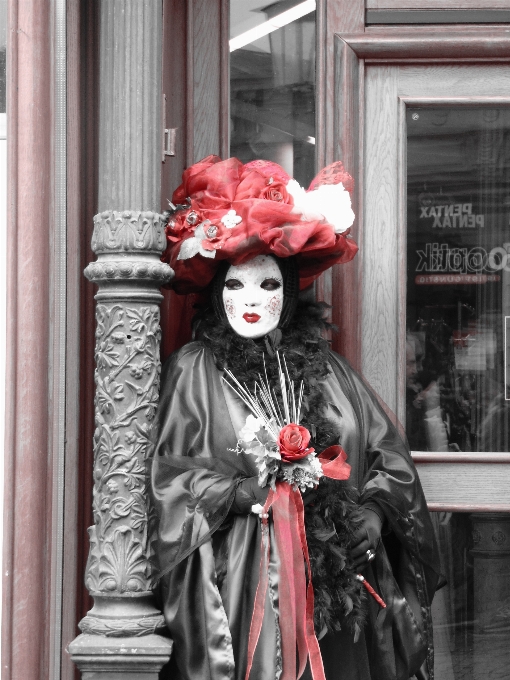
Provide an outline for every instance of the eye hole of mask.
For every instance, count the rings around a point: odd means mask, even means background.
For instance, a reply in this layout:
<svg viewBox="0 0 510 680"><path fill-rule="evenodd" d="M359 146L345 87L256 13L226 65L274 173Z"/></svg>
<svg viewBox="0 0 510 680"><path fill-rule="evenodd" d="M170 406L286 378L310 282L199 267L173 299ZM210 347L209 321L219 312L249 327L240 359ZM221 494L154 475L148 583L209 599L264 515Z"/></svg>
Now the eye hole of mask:
<svg viewBox="0 0 510 680"><path fill-rule="evenodd" d="M280 288L282 284L279 280L273 278L269 278L264 280L261 284L261 288L267 291L272 291L276 290Z"/></svg>
<svg viewBox="0 0 510 680"><path fill-rule="evenodd" d="M225 281L225 287L229 290L239 290L243 288L244 286L240 280L232 278Z"/></svg>

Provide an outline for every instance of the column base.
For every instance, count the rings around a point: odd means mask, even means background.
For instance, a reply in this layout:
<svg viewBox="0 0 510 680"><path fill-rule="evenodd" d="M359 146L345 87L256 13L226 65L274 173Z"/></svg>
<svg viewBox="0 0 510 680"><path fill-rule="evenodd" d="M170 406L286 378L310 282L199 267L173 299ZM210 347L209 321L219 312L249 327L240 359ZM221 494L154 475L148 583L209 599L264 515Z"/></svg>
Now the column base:
<svg viewBox="0 0 510 680"><path fill-rule="evenodd" d="M126 638L157 634L165 630L165 622L162 613L154 606L154 595L150 592L120 594L116 593L109 594L90 592L94 600L94 606L80 622L79 627L82 633L99 636Z"/></svg>
<svg viewBox="0 0 510 680"><path fill-rule="evenodd" d="M126 680L126 675L137 680L158 680L160 670L170 659L173 643L169 638L154 634L141 637L109 638L99 635L81 634L70 644L67 650L80 671L82 676L82 680Z"/></svg>

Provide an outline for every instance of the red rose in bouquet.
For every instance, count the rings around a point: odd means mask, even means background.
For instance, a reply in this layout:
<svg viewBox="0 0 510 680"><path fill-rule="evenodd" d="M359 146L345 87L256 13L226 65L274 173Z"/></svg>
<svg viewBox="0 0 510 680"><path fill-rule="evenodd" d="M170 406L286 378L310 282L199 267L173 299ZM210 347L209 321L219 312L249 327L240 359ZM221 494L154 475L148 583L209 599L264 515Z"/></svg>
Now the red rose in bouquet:
<svg viewBox="0 0 510 680"><path fill-rule="evenodd" d="M280 451L282 462L288 463L292 463L303 458L313 452L314 448L307 448L310 441L310 432L305 428L297 424L291 423L280 430L277 443Z"/></svg>

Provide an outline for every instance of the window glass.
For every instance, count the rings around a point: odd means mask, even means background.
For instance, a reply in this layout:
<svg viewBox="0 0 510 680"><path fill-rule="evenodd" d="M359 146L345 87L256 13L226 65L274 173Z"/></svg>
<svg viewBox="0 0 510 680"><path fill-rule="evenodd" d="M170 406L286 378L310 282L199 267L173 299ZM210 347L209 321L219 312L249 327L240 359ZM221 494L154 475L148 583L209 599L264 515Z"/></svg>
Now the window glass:
<svg viewBox="0 0 510 680"><path fill-rule="evenodd" d="M435 677L439 680L506 680L510 664L510 646L507 641L510 622L510 522L510 515L454 513L431 513L439 544L444 585L435 595L432 607L434 631L435 665Z"/></svg>
<svg viewBox="0 0 510 680"><path fill-rule="evenodd" d="M307 186L314 177L315 169L315 0L300 2L293 0L283 0L269 4L260 0L231 0L230 7L230 153L244 162L255 159L265 159L277 162L302 185Z"/></svg>
<svg viewBox="0 0 510 680"><path fill-rule="evenodd" d="M408 169L407 258L406 429L412 450L509 452L510 383L510 108L414 108L407 111L407 157Z"/></svg>

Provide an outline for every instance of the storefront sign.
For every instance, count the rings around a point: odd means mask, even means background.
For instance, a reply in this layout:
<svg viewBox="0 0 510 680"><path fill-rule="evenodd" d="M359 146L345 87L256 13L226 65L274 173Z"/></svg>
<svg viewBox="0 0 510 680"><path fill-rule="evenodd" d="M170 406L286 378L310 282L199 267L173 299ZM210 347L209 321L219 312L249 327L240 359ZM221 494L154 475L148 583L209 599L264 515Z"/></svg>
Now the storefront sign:
<svg viewBox="0 0 510 680"><path fill-rule="evenodd" d="M474 275L464 274L457 275L447 274L445 275L419 275L415 277L415 283L418 285L449 285L484 284L490 282L495 282L500 281L500 275L472 274Z"/></svg>
<svg viewBox="0 0 510 680"><path fill-rule="evenodd" d="M484 214L473 214L472 209L472 203L459 203L455 204L430 206L425 206L420 208L420 219L427 218L433 218L432 228L467 228L484 227Z"/></svg>
<svg viewBox="0 0 510 680"><path fill-rule="evenodd" d="M488 251L479 246L468 248L451 247L447 244L427 243L424 250L416 250L419 259L415 272L465 274L480 274L484 272L491 273L503 270L510 271L510 255L504 247L497 246Z"/></svg>

